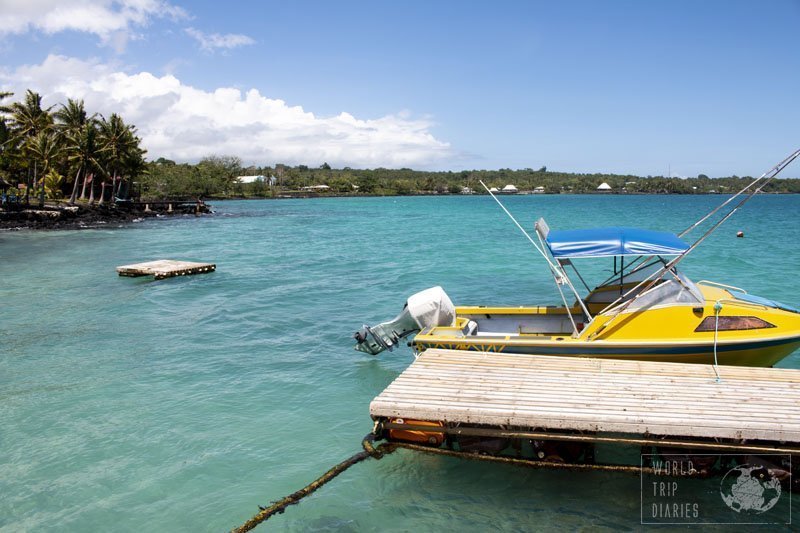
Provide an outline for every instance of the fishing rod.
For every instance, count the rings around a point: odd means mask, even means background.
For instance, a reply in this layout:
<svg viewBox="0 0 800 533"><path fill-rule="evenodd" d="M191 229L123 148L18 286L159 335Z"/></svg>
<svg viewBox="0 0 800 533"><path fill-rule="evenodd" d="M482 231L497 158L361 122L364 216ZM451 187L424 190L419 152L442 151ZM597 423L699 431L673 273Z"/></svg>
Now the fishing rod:
<svg viewBox="0 0 800 533"><path fill-rule="evenodd" d="M486 190L489 194L520 230L529 241L542 256L551 268L555 268L549 258L544 252L536 243L528 233L502 203L491 191L481 179L479 182Z"/></svg>
<svg viewBox="0 0 800 533"><path fill-rule="evenodd" d="M758 193L786 167L798 157L800 156L800 149L798 149L776 165L751 182L746 186L677 235L681 238L696 228L738 197L747 191L761 180L765 181L755 190L750 192L746 197L746 199L733 208L731 213L727 215L712 228L712 231L728 218L746 202ZM634 267L639 262L646 263L655 256L641 256L636 258L629 264L630 274L633 274L650 265L646 264ZM619 301L615 301L605 308L609 309Z"/></svg>
<svg viewBox="0 0 800 533"><path fill-rule="evenodd" d="M745 187L693 224L680 233L677 237L682 237L694 229L753 186L764 178L764 183L757 189L749 194L746 198L748 200L755 194L761 191L765 185L777 176L780 172L800 155L800 149L798 149L776 165L771 169L764 173ZM740 203L734 210L741 206L744 203Z"/></svg>
<svg viewBox="0 0 800 533"><path fill-rule="evenodd" d="M592 338L597 336L616 318L637 299L655 285L663 274L671 270L756 194L760 191L787 166L800 155L800 148L772 168L708 214L679 235L682 236L689 232L755 184L759 181L767 177L761 185L746 196L710 228L685 251L667 263L663 267L647 277L607 307L609 309L632 294L638 292L638 294L615 309L615 314L593 334Z"/></svg>
<svg viewBox="0 0 800 533"><path fill-rule="evenodd" d="M546 261L550 269L571 323L576 334L578 333L578 328L569 310L569 306L560 285L565 283L569 286L573 294L576 298L582 310L591 321L591 315L577 291L567 277L560 265L553 263L543 250L532 238L529 234L502 203L491 191L481 179L480 183L489 194L514 223L539 253Z"/></svg>

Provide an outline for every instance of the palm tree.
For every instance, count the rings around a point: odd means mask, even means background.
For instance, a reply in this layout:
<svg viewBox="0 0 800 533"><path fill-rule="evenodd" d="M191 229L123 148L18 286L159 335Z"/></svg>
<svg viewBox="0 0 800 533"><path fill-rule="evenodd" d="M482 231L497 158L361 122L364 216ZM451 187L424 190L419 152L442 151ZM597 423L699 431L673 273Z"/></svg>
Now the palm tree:
<svg viewBox="0 0 800 533"><path fill-rule="evenodd" d="M10 115L10 124L12 134L17 138L34 136L38 133L52 124L52 117L49 113L53 106L46 109L42 109L42 96L28 89L26 93L24 102L15 102L8 106L3 106L0 111Z"/></svg>
<svg viewBox="0 0 800 533"><path fill-rule="evenodd" d="M40 182L39 177L53 171L74 178L69 203L74 204L78 198L85 199L87 191L92 204L97 194L101 203L106 201L106 190L110 188L110 198L127 195L130 189L127 182L145 169L143 152L134 126L125 124L120 115L112 114L108 120L88 114L83 101L70 99L51 115L51 108L42 107L42 96L28 89L22 101L0 106L0 171L8 170L10 176L19 174L17 183L26 181L24 175L27 171L26 203L34 185ZM40 204L44 203L44 188L41 189ZM11 94L0 92L0 101ZM102 193L95 187L102 181Z"/></svg>
<svg viewBox="0 0 800 533"><path fill-rule="evenodd" d="M68 99L66 104L62 104L60 109L53 114L56 121L56 127L65 140L68 160L75 170L75 176L69 204L74 206L81 180L88 171L100 169L98 158L99 147L97 141L97 126L96 113L88 117L83 100Z"/></svg>
<svg viewBox="0 0 800 533"><path fill-rule="evenodd" d="M130 150L123 161L124 175L128 177L127 184L121 181L117 193L118 197L129 198L132 184L132 179L147 172L147 165L144 156L146 150L141 149L138 145L140 139L136 138L136 146Z"/></svg>
<svg viewBox="0 0 800 533"><path fill-rule="evenodd" d="M95 116L88 117L83 100L78 100L68 99L66 104L62 104L60 109L52 114L57 124L57 129L65 133L77 131L85 124Z"/></svg>
<svg viewBox="0 0 800 533"><path fill-rule="evenodd" d="M62 185L64 180L63 176L58 173L54 167L47 174L43 180L46 193L48 198L57 199L63 197Z"/></svg>
<svg viewBox="0 0 800 533"><path fill-rule="evenodd" d="M10 132L4 114L0 114L0 169L5 170L8 168L10 148L8 144L10 139ZM0 92L0 101L14 94L10 92ZM2 113L2 107L0 107L0 113Z"/></svg>
<svg viewBox="0 0 800 533"><path fill-rule="evenodd" d="M0 107L0 112L9 115L9 122L10 140L11 145L21 149L20 153L23 159L30 155L28 149L33 145L26 141L31 138L48 129L52 123L52 117L50 113L52 106L46 109L42 108L42 96L28 89L23 102L15 102L7 106ZM38 171L35 158L33 158L33 179L31 180L29 172L28 186L26 190L25 199L28 203L30 187L37 179ZM31 157L27 157L30 163ZM40 202L43 203L43 196Z"/></svg>
<svg viewBox="0 0 800 533"><path fill-rule="evenodd" d="M69 204L74 205L76 201L79 186L81 190L80 200L85 199L87 181L93 181L88 177L96 173L102 174L103 170L100 159L101 149L99 142L99 134L96 121L92 119L86 122L79 130L69 133L66 137L67 160L77 169Z"/></svg>
<svg viewBox="0 0 800 533"><path fill-rule="evenodd" d="M9 136L9 131L5 116L0 115L0 151L5 150L5 145L8 140ZM0 101L8 97L14 94L10 92L0 92ZM5 113L4 106L0 107L0 112Z"/></svg>
<svg viewBox="0 0 800 533"><path fill-rule="evenodd" d="M46 129L38 132L35 136L27 138L26 145L27 151L33 158L35 164L41 171L42 178L41 183L36 183L37 186L41 185L41 206L44 202L44 193L45 189L44 178L49 172L54 163L62 152L62 148L57 133L50 129Z"/></svg>
<svg viewBox="0 0 800 533"><path fill-rule="evenodd" d="M110 116L108 120L102 119L99 124L102 148L104 155L105 167L112 180L111 200L117 195L122 187L122 182L126 174L126 164L136 160L138 151L139 159L144 152L139 147L139 139L135 134L135 127L131 125L126 125L120 116L115 113ZM105 181L102 189L105 190ZM104 194L100 200L103 201Z"/></svg>

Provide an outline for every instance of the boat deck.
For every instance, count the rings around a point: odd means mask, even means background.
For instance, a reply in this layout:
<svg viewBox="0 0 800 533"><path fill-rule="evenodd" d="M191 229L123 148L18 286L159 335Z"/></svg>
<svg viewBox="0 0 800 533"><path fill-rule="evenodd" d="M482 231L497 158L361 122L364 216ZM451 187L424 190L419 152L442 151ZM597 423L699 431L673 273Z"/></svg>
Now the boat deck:
<svg viewBox="0 0 800 533"><path fill-rule="evenodd" d="M722 380L718 381L713 366L708 365L562 357L428 349L369 404L373 419L397 418L443 422L448 426L465 424L499 428L525 428L554 431L600 432L699 439L709 438L769 442L800 450L800 370L723 366L718 368Z"/></svg>
<svg viewBox="0 0 800 533"><path fill-rule="evenodd" d="M212 263L201 263L175 260L165 259L120 266L116 267L116 271L122 276L136 277L141 276L153 275L156 280L179 276L213 272L216 268L216 265Z"/></svg>

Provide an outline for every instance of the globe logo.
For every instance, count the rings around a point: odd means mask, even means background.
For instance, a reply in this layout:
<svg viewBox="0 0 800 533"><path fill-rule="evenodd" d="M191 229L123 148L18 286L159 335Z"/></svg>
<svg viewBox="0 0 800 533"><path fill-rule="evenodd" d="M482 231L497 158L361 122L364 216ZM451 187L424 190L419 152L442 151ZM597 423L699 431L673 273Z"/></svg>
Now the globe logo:
<svg viewBox="0 0 800 533"><path fill-rule="evenodd" d="M744 464L733 468L726 473L720 484L720 495L727 506L737 513L760 514L769 510L777 503L781 495L781 488L780 481L766 468L762 466L755 466Z"/></svg>

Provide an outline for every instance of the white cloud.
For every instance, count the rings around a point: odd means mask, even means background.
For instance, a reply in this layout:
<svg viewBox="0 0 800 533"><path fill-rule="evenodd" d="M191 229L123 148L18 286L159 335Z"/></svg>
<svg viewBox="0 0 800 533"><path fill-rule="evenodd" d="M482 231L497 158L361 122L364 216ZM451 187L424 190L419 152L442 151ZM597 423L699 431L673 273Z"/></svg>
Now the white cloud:
<svg viewBox="0 0 800 533"><path fill-rule="evenodd" d="M145 25L150 19L167 17L175 19L188 17L185 11L162 0L0 0L0 34L22 34L31 31L41 31L48 34L52 34L64 31L76 31L98 35L103 43L109 43L117 47L123 44L129 37L131 27Z"/></svg>
<svg viewBox="0 0 800 533"><path fill-rule="evenodd" d="M267 98L254 88L243 93L239 89L222 87L210 92L186 85L173 75L156 76L147 72L129 74L102 63L51 55L42 64L21 66L13 70L0 70L0 90L11 90L20 95L28 88L40 92L48 105L63 102L68 98L84 98L88 110L106 115L116 111L129 123L135 124L150 158L166 157L180 161L194 161L211 154L240 156L244 162L302 164L316 165L325 162L335 166L368 167L406 167L429 168L451 159L454 155L450 145L435 138L431 133L432 121L424 118L411 118L406 112L375 119L359 119L346 112L330 117L318 117L299 106L291 106L282 100Z"/></svg>
<svg viewBox="0 0 800 533"><path fill-rule="evenodd" d="M223 35L218 33L208 34L194 28L185 28L185 32L196 40L197 40L203 50L209 51L213 51L217 49L230 49L242 46L251 45L256 41L247 35L239 34L227 34Z"/></svg>

